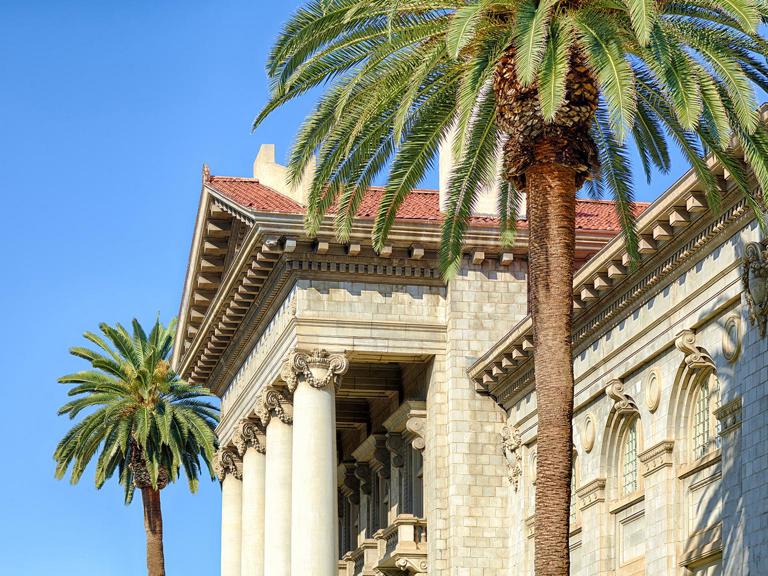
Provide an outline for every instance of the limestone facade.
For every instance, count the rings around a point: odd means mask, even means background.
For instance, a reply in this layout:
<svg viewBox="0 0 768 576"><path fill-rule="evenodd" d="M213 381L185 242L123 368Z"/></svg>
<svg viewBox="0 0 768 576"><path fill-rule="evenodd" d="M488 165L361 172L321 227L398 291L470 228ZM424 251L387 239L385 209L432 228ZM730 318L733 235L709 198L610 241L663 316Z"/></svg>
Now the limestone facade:
<svg viewBox="0 0 768 576"><path fill-rule="evenodd" d="M527 286L526 230L511 249L499 246L492 224L471 227L460 273L447 283L438 272L439 221L399 219L386 249L376 254L370 246L370 222L362 219L347 243L334 240L330 219L316 240L304 236L299 209L258 205L269 195L258 190L252 198L206 173L182 308L175 365L186 378L206 384L222 398L218 470L222 483L222 574L226 576L430 574L444 576L532 575L537 418ZM758 264L744 280L744 256L762 236L739 193L729 191L718 214L707 210L689 174L639 216L644 256L640 267L631 269L615 230L581 229L577 244L582 265L574 281L575 353L574 479L571 521L573 575L679 574L700 576L762 574L768 557L768 338L762 335ZM727 190L727 173L712 163Z"/></svg>

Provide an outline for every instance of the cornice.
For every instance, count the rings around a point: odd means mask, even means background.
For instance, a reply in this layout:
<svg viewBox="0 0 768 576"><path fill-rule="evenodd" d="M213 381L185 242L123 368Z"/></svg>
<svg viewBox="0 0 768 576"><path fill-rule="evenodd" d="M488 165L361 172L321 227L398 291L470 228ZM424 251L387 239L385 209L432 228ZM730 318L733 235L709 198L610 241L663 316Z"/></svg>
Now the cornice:
<svg viewBox="0 0 768 576"><path fill-rule="evenodd" d="M594 304L590 310L576 316L574 323L574 357L629 314L637 302L653 291L661 290L674 273L694 259L704 257L715 244L717 239L743 226L752 216L745 198L732 194L725 199L726 208L718 217L710 212L698 218L694 226L670 240L633 273L628 274L621 283L604 290L599 302ZM501 405L533 381L532 324L530 316L524 319L491 349L468 369L468 374L473 380L479 392L492 395ZM592 267L609 266L612 258L610 246L593 258ZM578 287L591 272L586 271L578 273L573 286ZM647 226L653 227L653 222L643 222ZM524 348L529 342L528 351Z"/></svg>

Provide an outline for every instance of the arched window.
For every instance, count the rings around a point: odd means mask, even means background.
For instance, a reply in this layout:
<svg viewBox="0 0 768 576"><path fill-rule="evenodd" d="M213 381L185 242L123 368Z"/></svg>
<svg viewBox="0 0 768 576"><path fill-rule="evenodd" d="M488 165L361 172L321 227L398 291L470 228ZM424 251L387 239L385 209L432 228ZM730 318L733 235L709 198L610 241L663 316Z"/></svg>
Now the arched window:
<svg viewBox="0 0 768 576"><path fill-rule="evenodd" d="M639 489L638 462L639 445L638 418L633 418L628 424L625 431L621 447L621 464L619 470L619 484L621 488L621 494L624 496L634 493Z"/></svg>
<svg viewBox="0 0 768 576"><path fill-rule="evenodd" d="M692 446L692 456L695 461L720 447L719 422L713 413L719 405L719 381L716 375L712 374L702 380L695 392L692 404L692 414L690 420L691 426L690 435Z"/></svg>

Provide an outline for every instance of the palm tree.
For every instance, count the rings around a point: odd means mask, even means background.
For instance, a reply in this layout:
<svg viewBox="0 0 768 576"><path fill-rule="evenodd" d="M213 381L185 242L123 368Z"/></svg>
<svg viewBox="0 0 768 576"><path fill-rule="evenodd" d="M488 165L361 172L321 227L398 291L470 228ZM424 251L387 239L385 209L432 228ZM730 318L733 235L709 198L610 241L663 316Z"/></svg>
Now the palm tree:
<svg viewBox="0 0 768 576"><path fill-rule="evenodd" d="M266 70L272 83L271 98L254 123L254 128L277 107L321 85L325 92L300 129L290 157L290 180L298 182L314 153L318 158L305 221L309 232L316 233L327 210L334 205L337 234L342 241L348 237L357 208L370 183L385 169L388 173L373 232L374 247L382 247L401 203L433 164L439 145L449 137L457 160L449 182L450 204L445 215L440 259L447 278L457 271L462 255L462 239L479 188L498 182L501 237L506 242L513 240L522 193L527 193L529 221L530 295L535 344L534 360L538 413L538 464L536 510L536 574L561 576L569 573L568 534L572 447L573 378L571 341L575 198L583 184L592 195L612 194L630 253L636 263L640 258L634 222L630 145L635 147L649 182L654 170L670 170L669 142L675 143L698 175L713 208L717 208L721 190L705 159L709 154L718 159L749 198L762 225L757 199L749 196L748 173L753 172L763 190L768 190L768 132L758 121L753 83L768 90L767 44L757 29L768 10L764 0L313 0L291 17L272 49Z"/></svg>
<svg viewBox="0 0 768 576"><path fill-rule="evenodd" d="M168 363L175 331L175 320L165 328L157 319L148 337L137 320L133 320L133 335L119 324L113 327L103 323L99 327L105 338L87 331L83 336L100 350L74 346L70 353L91 363L92 369L61 377L58 382L75 385L67 393L73 399L58 410L73 419L84 410L90 413L70 429L57 446L54 456L57 463L55 474L60 480L71 466L71 483L77 483L96 453L95 480L98 489L117 472L119 483L124 487L126 504L131 503L136 487L141 491L147 544L147 566L149 576L165 575L160 491L178 478L183 467L192 493L197 490L202 458L213 480L212 464L216 448L214 429L219 417L218 409L204 399L212 394L205 388L188 384L180 379Z"/></svg>

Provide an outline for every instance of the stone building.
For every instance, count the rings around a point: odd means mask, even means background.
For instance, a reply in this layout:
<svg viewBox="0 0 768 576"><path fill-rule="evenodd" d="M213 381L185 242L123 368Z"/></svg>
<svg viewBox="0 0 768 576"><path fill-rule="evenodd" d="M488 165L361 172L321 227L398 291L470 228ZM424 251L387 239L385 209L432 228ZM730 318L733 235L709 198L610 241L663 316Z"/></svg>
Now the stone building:
<svg viewBox="0 0 768 576"><path fill-rule="evenodd" d="M527 236L524 220L514 247L502 248L493 216L474 214L460 273L448 283L440 278L437 257L440 239L440 191L415 190L401 208L387 246L377 254L371 247L370 232L380 189L372 188L361 204L349 242L336 241L330 215L316 238L307 238L302 223L305 184L288 190L272 147L263 147L254 165L254 178L213 177L206 169L181 309L174 363L184 378L210 387L221 399L220 450L216 466L222 485L222 576L348 576L413 574L476 576L532 574L537 415L532 366L532 332L527 310ZM720 211L709 211L695 176L688 173L652 204L638 206L642 264L630 267L611 203L578 202L577 271L574 285L575 401L571 544L574 575L768 574L768 422L765 247L752 213L722 166L710 163L725 192Z"/></svg>

